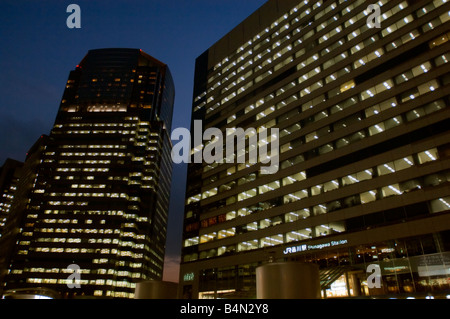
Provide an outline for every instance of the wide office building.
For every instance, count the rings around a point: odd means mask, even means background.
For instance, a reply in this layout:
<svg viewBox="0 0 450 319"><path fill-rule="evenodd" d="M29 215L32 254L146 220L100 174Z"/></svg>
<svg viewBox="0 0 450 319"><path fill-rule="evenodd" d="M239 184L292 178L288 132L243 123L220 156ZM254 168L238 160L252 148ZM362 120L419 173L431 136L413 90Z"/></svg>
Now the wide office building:
<svg viewBox="0 0 450 319"><path fill-rule="evenodd" d="M196 62L192 120L203 120L203 128L221 128L224 136L239 128L270 132L258 145L279 143L279 168L275 174L261 174L262 163L218 161L189 164L180 279L183 296L197 298L252 298L256 296L256 268L270 260L309 262L319 264L321 289L323 298L376 295L419 296L449 292L450 271L450 130L449 91L450 73L450 2L444 0L412 1L373 1L382 15L377 19L364 0L334 0L322 1L270 0L200 56ZM369 288L370 264L380 266L381 288ZM244 150L248 157L255 146L247 143ZM192 155L202 151L202 146L193 145ZM204 140L204 151L211 142Z"/></svg>
<svg viewBox="0 0 450 319"><path fill-rule="evenodd" d="M40 155L29 194L24 196L26 202L14 213L23 215L20 220L20 229L5 281L5 291L44 288L56 291L64 298L79 296L133 298L136 282L162 278L170 191L172 164L170 157L170 134L174 97L174 85L168 66L138 49L99 49L90 51L69 75L55 123Z"/></svg>

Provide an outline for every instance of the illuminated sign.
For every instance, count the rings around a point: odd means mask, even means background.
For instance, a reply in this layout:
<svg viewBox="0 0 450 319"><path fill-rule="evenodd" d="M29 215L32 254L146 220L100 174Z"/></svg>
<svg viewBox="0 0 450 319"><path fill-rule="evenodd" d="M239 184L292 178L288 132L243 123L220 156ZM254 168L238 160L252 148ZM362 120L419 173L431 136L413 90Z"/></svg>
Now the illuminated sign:
<svg viewBox="0 0 450 319"><path fill-rule="evenodd" d="M288 247L283 251L283 254L289 254L310 250L319 250L324 248L336 246L346 244L348 243L348 240L344 239L342 240L331 241L329 242L320 244L308 245L306 244Z"/></svg>
<svg viewBox="0 0 450 319"><path fill-rule="evenodd" d="M194 279L194 273L192 272L190 273L188 273L184 274L183 279L183 281L187 282L188 281L193 281Z"/></svg>

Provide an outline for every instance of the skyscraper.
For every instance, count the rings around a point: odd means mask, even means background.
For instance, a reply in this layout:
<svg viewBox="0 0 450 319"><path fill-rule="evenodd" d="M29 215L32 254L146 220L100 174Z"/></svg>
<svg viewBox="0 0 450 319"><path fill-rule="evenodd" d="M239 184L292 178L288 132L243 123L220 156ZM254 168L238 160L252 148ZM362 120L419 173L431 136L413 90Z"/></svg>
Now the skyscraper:
<svg viewBox="0 0 450 319"><path fill-rule="evenodd" d="M8 190L5 189L4 193L6 198L9 203L3 206L5 214L4 215L2 231L0 239L0 294L3 294L5 276L8 274L9 267L17 238L22 228L22 223L23 219L26 214L26 209L33 187L36 178L37 168L40 162L41 156L44 150L48 140L48 136L42 135L27 152L26 158L24 163L19 162L8 159L5 163L3 169L8 171L7 167L14 167L14 174L11 174L12 178Z"/></svg>
<svg viewBox="0 0 450 319"><path fill-rule="evenodd" d="M11 261L5 289L40 287L50 288L61 293L63 297L90 296L132 298L136 281L162 279L171 178L172 164L170 157L170 135L174 98L174 85L168 66L138 49L100 49L89 51L82 61L70 73L53 128L41 156L31 194L26 209L15 251Z"/></svg>
<svg viewBox="0 0 450 319"><path fill-rule="evenodd" d="M449 116L450 46L449 37L450 3L444 0L412 1L374 1L374 6L363 0L270 0L201 55L196 62L192 120L201 120L205 129L215 127L225 132L233 128L254 128L259 132L273 128L279 128L279 170L273 174L260 174L260 164L220 161L189 164L180 277L180 283L186 296L197 298L234 297L255 297L255 269L269 260L313 262L320 266L322 297L387 295L401 293L418 294L448 290L450 254L450 149ZM380 269L381 285L375 288L368 284L371 266ZM203 145L193 145L192 153L201 152ZM244 151L248 155L251 150L247 144Z"/></svg>
<svg viewBox="0 0 450 319"><path fill-rule="evenodd" d="M17 184L20 176L23 163L12 159L8 158L0 169L0 239L3 235L3 232L7 218L10 212L15 193L17 189Z"/></svg>
<svg viewBox="0 0 450 319"><path fill-rule="evenodd" d="M0 283L3 282L3 279L6 273L7 259L8 254L6 251L10 252L5 245L5 241L8 236L7 222L11 217L11 207L16 194L17 186L22 171L23 163L15 160L13 160L8 158L0 169L0 248L1 246L0 255ZM0 284L0 294L2 293L2 287ZM14 241L13 241L9 243L10 247Z"/></svg>

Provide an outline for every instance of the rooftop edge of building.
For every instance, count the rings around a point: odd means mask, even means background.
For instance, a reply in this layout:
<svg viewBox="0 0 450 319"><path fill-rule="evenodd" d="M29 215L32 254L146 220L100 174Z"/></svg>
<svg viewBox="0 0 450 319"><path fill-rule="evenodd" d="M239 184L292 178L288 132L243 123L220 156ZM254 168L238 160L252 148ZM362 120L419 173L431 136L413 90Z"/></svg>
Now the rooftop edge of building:
<svg viewBox="0 0 450 319"><path fill-rule="evenodd" d="M140 49L134 48L99 48L90 50L76 67L92 67L90 66L101 67L105 66L114 67L128 67L137 66L142 64L141 57L152 65L163 68L168 68L167 64L162 62Z"/></svg>
<svg viewBox="0 0 450 319"><path fill-rule="evenodd" d="M216 62L223 59L229 55L246 41L251 38L252 38L263 29L271 24L283 14L295 7L300 2L297 0L269 0L257 9L234 28L211 46L204 53L208 52L209 62L208 69L214 66L210 63Z"/></svg>

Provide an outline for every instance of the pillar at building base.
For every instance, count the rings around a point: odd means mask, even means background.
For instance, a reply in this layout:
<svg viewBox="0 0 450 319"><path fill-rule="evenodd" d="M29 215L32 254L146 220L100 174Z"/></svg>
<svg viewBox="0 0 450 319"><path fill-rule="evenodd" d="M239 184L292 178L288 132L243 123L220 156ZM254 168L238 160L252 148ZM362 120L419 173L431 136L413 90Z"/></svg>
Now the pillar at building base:
<svg viewBox="0 0 450 319"><path fill-rule="evenodd" d="M320 287L319 270L318 266L314 264L294 262L272 262L256 268L256 281L257 299L320 299Z"/></svg>
<svg viewBox="0 0 450 319"><path fill-rule="evenodd" d="M135 299L177 299L178 288L178 284L173 282L161 281L143 281L145 282L140 282L136 284L135 293Z"/></svg>

